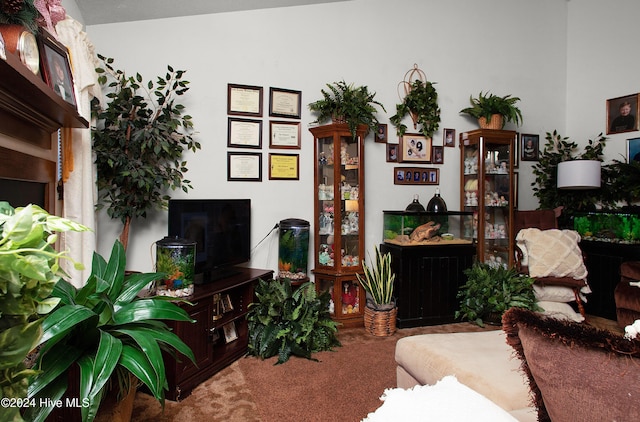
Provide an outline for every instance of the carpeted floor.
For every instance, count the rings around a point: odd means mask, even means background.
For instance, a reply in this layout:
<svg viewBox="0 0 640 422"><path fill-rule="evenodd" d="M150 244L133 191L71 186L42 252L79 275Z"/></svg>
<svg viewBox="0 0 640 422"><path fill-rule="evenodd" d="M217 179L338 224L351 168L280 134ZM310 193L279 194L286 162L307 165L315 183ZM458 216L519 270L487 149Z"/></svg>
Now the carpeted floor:
<svg viewBox="0 0 640 422"><path fill-rule="evenodd" d="M294 358L282 365L274 365L276 357L264 361L254 357L247 357L235 362L196 388L190 396L180 402L166 401L164 413L159 404L150 396L141 392L137 394L132 421L169 421L192 422L216 421L235 422L339 421L352 422L359 421L382 404L379 398L386 388L395 388L396 383L394 352L397 339L415 334L479 331L500 328L494 327L481 328L470 323L451 324L398 330L393 336L380 338L367 334L363 328L341 329L338 336L343 345L331 352L323 352L313 355L318 361ZM592 317L589 322L599 327L620 331L614 322Z"/></svg>

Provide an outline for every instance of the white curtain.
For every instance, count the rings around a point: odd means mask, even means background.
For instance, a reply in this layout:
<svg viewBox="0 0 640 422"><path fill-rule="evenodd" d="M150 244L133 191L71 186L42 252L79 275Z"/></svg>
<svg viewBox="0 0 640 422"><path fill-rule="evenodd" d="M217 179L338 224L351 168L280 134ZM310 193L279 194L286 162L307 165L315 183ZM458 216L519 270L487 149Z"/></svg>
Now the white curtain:
<svg viewBox="0 0 640 422"><path fill-rule="evenodd" d="M72 129L73 170L64 186L64 199L63 216L92 228L93 232L69 232L64 234L61 239L62 250L69 250L72 259L85 265L85 270L76 270L71 262L63 262L64 269L69 275L69 281L78 288L84 285L90 272L93 253L96 249L96 222L95 205L97 196L95 180L95 166L93 162L90 129ZM93 97L101 98L100 88L95 70L97 66L97 58L92 44L83 30L81 23L68 16L64 20L57 23L56 28L59 41L66 45L69 50L73 76L77 94L79 114L91 123L90 102Z"/></svg>

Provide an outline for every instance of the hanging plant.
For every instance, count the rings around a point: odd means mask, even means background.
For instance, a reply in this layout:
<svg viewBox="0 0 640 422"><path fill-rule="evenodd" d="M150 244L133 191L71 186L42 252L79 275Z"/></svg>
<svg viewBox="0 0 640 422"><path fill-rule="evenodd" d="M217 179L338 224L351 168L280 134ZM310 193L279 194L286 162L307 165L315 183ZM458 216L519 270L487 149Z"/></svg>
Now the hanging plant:
<svg viewBox="0 0 640 422"><path fill-rule="evenodd" d="M389 119L396 129L398 136L406 134L407 126L401 122L408 113L411 116L414 126L417 131L420 124L420 131L426 138L431 138L434 132L439 128L440 118L440 109L437 103L437 92L432 82L416 79L413 83L404 82L406 94L403 99L402 103L396 105L396 114Z"/></svg>

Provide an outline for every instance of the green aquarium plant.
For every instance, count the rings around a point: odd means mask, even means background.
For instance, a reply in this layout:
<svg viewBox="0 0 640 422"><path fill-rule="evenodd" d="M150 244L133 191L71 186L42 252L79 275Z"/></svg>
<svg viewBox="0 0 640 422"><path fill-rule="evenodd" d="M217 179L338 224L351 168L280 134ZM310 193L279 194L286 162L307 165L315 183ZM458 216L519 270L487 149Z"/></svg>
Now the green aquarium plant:
<svg viewBox="0 0 640 422"><path fill-rule="evenodd" d="M259 280L255 290L257 301L249 305L248 319L249 336L248 354L264 359L278 355L277 365L289 360L292 355L312 359L312 353L329 350L341 345L337 337L338 322L331 320L329 310L330 294L327 290L317 294L314 283L307 281L294 289L289 279L281 280Z"/></svg>
<svg viewBox="0 0 640 422"><path fill-rule="evenodd" d="M460 309L455 312L455 317L468 320L482 327L486 321L499 323L502 314L511 307L516 307L538 311L542 310L537 304L533 289L534 278L521 274L514 268L506 268L500 265L491 265L481 262L475 262L471 268L466 269L464 273L467 277L467 281L460 289L457 296L460 301Z"/></svg>
<svg viewBox="0 0 640 422"><path fill-rule="evenodd" d="M133 273L125 275L126 258L122 243L115 241L108 261L98 254L94 254L91 274L84 286L79 289L62 280L55 287L52 295L60 300L58 307L42 323L43 335L35 368L39 372L29 387L29 397L37 403L48 403L44 407L28 408L27 417L34 421L43 421L53 408L53 403L62 397L67 389L68 374L72 364L79 367L79 385L82 421L93 421L101 402L111 388L123 396L133 387L131 375L145 386L160 403L164 404L165 391L168 387L162 351L172 354L177 351L195 363L193 352L164 322L168 320L193 322L185 310L171 302L173 298L140 294L148 284L164 276L164 273Z"/></svg>
<svg viewBox="0 0 640 422"><path fill-rule="evenodd" d="M45 316L57 306L59 298L50 296L55 286L65 275L60 266L61 259L71 259L66 251L57 251L54 247L60 232L75 231L89 231L87 227L67 219L52 215L36 205L14 208L9 203L2 201L0 205L0 369L2 376L0 380L1 398L20 399L26 398L29 378L37 372L25 366L25 360L41 339L43 330L42 326ZM0 421L21 421L19 406L0 406ZM74 262L75 268L82 269L82 264Z"/></svg>

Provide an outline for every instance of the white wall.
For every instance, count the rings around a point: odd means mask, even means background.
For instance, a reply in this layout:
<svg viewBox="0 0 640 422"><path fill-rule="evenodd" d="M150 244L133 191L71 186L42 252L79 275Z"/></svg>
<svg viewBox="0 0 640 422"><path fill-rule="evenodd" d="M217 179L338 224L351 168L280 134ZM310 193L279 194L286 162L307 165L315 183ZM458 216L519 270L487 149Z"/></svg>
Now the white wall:
<svg viewBox="0 0 640 422"><path fill-rule="evenodd" d="M253 245L257 244L278 221L290 217L303 218L313 223L313 139L307 129L313 119L305 105L317 99L324 84L341 79L371 88L388 111L380 116L384 124L395 111L398 84L415 62L436 83L442 115L441 129L434 135L434 145L442 145L442 128L455 128L457 133L476 128L475 123L457 113L468 104L469 95L488 90L500 95L512 94L520 97L524 123L519 132L540 134L542 143L546 131L575 131L588 108L599 118L605 97L635 92L627 85L611 90L598 86L599 95L584 101L596 85L622 80L616 64L617 46L621 30L598 30L602 14L610 9L595 0L538 0L427 0L356 0L338 3L117 24L88 26L87 32L99 53L116 59L116 65L130 72L140 72L148 79L165 70L167 63L186 71L192 86L184 102L195 123L203 149L187 157L190 171L185 175L195 183L189 198L251 198L253 202ZM228 82L262 86L301 90L303 97L301 172L299 181L270 181L267 176L268 134L268 114L263 119L263 182L226 182L227 122L226 107ZM393 163L385 163L385 146L366 139L366 244L368 251L382 239L382 210L402 210L417 192L425 205L436 187L406 187L393 185ZM151 271L153 242L166 235L166 213L158 212L132 226L129 254L130 269ZM441 167L440 192L451 210L459 209L459 148L445 148L445 161ZM277 234L273 234L254 251L251 266L277 269ZM531 162L520 163L520 209L535 209L538 201L530 195ZM99 252L107 255L120 227L102 215L99 230ZM581 39L589 29L600 31L594 37L607 47L583 59ZM623 8L630 19L640 7L628 0ZM596 65L586 80L582 79L585 64ZM597 125L592 117L583 123ZM576 110L567 111L567 102ZM630 41L633 31L625 33ZM181 191L173 197L185 197ZM268 111L267 94L264 106Z"/></svg>

